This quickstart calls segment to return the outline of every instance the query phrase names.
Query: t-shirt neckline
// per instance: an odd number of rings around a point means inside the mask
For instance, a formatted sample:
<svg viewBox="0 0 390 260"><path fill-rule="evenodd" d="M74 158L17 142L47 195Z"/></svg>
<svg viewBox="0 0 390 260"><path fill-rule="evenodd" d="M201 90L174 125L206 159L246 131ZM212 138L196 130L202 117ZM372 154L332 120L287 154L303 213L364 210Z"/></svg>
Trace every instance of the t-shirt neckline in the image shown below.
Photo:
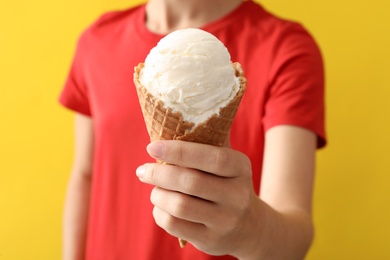
<svg viewBox="0 0 390 260"><path fill-rule="evenodd" d="M252 0L243 0L242 3L229 13L220 18L216 20L206 24L198 28L212 33L219 30L219 28L223 28L227 27L231 24L240 20L234 18L237 16L241 16L242 10L246 8L246 6L252 2ZM145 23L146 17L146 4L143 4L140 8L138 18L136 22L136 29L143 40L150 41L158 41L167 34L160 34L152 32L147 28Z"/></svg>

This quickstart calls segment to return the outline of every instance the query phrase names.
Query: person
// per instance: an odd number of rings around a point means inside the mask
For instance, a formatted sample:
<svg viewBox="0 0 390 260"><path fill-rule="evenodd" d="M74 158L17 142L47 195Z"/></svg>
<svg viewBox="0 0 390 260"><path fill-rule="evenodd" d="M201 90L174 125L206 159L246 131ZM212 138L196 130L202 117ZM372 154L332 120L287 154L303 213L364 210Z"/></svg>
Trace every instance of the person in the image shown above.
<svg viewBox="0 0 390 260"><path fill-rule="evenodd" d="M324 126L324 77L322 57L318 46L306 29L298 23L277 17L253 1L229 0L150 0L144 4L124 10L106 13L84 31L79 40L70 72L59 99L64 106L75 111L75 155L66 195L63 230L63 259L70 259L303 259L311 244L314 231L311 211L316 149L324 146L326 142ZM247 89L231 128L230 138L224 148L175 140L150 142L143 119L132 77L134 67L145 60L148 53L164 35L175 30L189 27L200 28L213 34L223 42L231 54L232 61L240 62L247 78ZM189 242L182 250L178 244L177 237ZM157 165L155 158L168 163Z"/></svg>

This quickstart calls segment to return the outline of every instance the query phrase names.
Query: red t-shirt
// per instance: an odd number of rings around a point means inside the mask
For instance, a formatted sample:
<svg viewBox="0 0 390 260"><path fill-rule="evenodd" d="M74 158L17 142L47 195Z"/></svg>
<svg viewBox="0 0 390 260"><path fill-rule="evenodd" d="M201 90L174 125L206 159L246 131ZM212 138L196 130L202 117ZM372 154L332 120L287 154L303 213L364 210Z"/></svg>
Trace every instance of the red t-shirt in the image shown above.
<svg viewBox="0 0 390 260"><path fill-rule="evenodd" d="M135 169L142 163L155 161L147 155L145 148L149 140L133 81L133 69L139 62L143 62L149 52L163 36L151 33L145 26L145 5L123 11L113 12L104 15L83 33L78 43L77 49L68 79L59 100L64 106L93 118L95 135L94 161L87 245L87 259L153 259L234 259L229 256L215 257L204 254L189 244L185 249L180 249L177 240L156 225L152 216L152 207L149 198L152 187L141 183L135 175ZM276 125L287 124L306 128L318 134L318 147L325 145L324 122L323 66L320 51L312 38L301 25L275 17L253 1L245 1L235 10L223 18L209 24L201 28L217 36L227 47L233 60L241 63L247 79L247 89L231 130L231 147L245 153L252 161L254 189L259 192L263 156L264 132Z"/></svg>

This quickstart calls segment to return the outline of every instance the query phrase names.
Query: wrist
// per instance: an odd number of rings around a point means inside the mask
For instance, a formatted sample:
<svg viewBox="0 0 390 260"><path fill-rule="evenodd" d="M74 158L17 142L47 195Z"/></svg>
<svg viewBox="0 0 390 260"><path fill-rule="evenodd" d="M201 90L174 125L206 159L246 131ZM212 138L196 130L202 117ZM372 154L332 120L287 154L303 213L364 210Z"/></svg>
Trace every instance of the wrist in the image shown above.
<svg viewBox="0 0 390 260"><path fill-rule="evenodd" d="M237 236L237 247L235 251L232 255L236 257L241 260L255 260L264 259L267 254L269 241L267 238L269 233L272 232L272 227L269 231L271 225L269 224L270 220L270 207L265 203L255 194L252 199L251 206L247 213L239 236Z"/></svg>

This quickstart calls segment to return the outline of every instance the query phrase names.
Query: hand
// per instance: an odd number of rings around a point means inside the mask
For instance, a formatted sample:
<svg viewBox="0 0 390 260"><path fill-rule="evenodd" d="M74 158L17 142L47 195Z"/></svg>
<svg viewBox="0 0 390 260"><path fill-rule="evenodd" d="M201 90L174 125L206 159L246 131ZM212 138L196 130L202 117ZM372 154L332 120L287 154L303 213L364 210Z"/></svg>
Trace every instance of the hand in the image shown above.
<svg viewBox="0 0 390 260"><path fill-rule="evenodd" d="M253 191L250 160L242 153L223 147L218 147L181 141L158 141L148 145L147 151L154 158L166 162L167 164L150 163L140 166L137 170L137 174L141 181L155 186L151 194L151 201L154 205L153 215L157 224L172 235L187 240L199 249L209 254L217 255L230 254L234 255L242 246L244 239L245 233L253 227L254 220L258 217L254 210L258 197Z"/></svg>

